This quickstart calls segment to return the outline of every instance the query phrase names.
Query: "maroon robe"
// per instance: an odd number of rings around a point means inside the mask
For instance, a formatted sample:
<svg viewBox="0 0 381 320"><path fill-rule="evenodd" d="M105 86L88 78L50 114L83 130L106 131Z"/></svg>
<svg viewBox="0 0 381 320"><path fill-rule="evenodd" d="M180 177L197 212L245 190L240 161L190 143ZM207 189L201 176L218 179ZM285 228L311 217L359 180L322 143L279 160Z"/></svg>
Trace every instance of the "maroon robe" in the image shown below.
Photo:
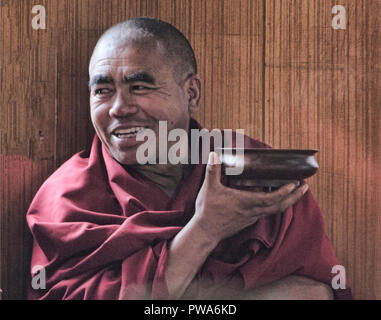
<svg viewBox="0 0 381 320"><path fill-rule="evenodd" d="M31 266L44 266L46 274L46 289L33 289L29 280L27 284L28 299L140 299L144 298L165 299L168 295L165 277L168 243L193 216L196 197L204 179L205 165L194 165L191 172L171 198L155 184L137 173L125 168L112 158L95 135L90 152L80 152L66 162L46 180L33 200L27 215L27 221L34 238ZM301 275L330 285L334 275L331 271L333 266L339 264L329 240L325 234L322 215L309 190L304 197L284 213L263 218L234 236L221 242L204 263L184 297L190 299L203 297L208 290L239 278L243 290L274 281L289 275ZM245 136L245 146L260 148L267 146ZM351 290L334 290L335 298L351 298Z"/></svg>

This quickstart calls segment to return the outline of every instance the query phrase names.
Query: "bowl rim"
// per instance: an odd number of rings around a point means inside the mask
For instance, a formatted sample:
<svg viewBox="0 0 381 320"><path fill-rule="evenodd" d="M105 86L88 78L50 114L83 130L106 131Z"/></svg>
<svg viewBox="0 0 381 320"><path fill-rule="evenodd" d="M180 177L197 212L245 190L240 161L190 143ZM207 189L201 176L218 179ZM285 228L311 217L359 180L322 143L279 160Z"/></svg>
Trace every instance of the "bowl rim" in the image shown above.
<svg viewBox="0 0 381 320"><path fill-rule="evenodd" d="M255 152L274 153L284 153L305 154L312 154L312 155L318 152L320 150L314 149L289 149L269 148L244 148L226 147L222 147L220 148L216 148L216 150L223 150L221 151L228 150L244 150L245 154L247 151L251 152Z"/></svg>

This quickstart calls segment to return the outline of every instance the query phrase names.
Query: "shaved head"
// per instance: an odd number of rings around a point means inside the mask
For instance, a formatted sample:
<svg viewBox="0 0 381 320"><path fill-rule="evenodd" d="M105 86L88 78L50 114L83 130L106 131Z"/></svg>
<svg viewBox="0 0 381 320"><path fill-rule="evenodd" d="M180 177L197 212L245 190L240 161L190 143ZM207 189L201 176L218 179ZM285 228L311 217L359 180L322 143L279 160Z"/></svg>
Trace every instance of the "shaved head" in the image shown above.
<svg viewBox="0 0 381 320"><path fill-rule="evenodd" d="M190 75L197 74L197 65L193 49L188 41L182 33L169 23L156 19L144 17L139 17L133 19L127 20L116 25L107 30L100 38L97 43L90 61L90 69L92 63L95 58L102 54L102 48L113 46L121 47L131 45L135 45L147 47L150 49L157 49L171 66L172 66L175 78L180 82Z"/></svg>

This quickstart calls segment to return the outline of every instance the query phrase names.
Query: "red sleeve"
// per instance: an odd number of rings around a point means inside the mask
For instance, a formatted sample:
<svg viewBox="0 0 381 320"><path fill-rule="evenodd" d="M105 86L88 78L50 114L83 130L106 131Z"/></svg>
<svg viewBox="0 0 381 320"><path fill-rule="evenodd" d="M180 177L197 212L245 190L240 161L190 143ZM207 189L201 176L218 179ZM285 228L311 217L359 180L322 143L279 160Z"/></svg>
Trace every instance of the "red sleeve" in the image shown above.
<svg viewBox="0 0 381 320"><path fill-rule="evenodd" d="M324 220L320 209L311 192L308 191L302 201L298 202L293 209L293 222L290 226L290 242L296 244L296 256L301 266L295 274L308 277L315 280L322 282L330 286L334 293L335 299L352 299L351 289L349 287L348 279L345 279L346 285L346 289L334 289L332 286L332 281L335 274L331 272L333 267L340 264L335 254L334 249L325 231Z"/></svg>
<svg viewBox="0 0 381 320"><path fill-rule="evenodd" d="M340 264L334 252L334 250L325 232L324 225L323 216L311 192L307 191L303 198L281 215L272 217L274 221L279 220L278 226L274 232L274 242L269 245L258 252L257 256L252 258L241 270L247 288L272 282L289 275L297 275L304 276L329 285L333 290L336 299L352 299L352 294L347 282L346 289L340 289L334 290L331 286L332 279L336 275L331 272L333 267Z"/></svg>
<svg viewBox="0 0 381 320"><path fill-rule="evenodd" d="M308 190L304 197L285 213L267 218L256 226L245 231L236 239L241 248L249 238L251 242L251 258L243 268L239 268L245 280L246 287L267 283L274 281L291 274L300 275L325 283L330 286L333 278L332 267L340 265L330 241L326 233L322 213L310 190ZM352 293L346 278L346 289L333 290L336 299L352 299ZM246 147L261 148L271 148L270 146L245 136L244 143ZM239 251L239 247L234 247L234 251Z"/></svg>

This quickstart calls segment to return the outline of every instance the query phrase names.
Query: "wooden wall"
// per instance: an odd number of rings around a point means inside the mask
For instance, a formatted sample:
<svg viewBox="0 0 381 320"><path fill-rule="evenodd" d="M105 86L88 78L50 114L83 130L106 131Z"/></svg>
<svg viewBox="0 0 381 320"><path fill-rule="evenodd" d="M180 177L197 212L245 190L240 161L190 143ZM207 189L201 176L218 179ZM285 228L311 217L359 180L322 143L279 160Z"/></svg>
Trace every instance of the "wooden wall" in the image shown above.
<svg viewBox="0 0 381 320"><path fill-rule="evenodd" d="M177 26L190 40L195 49L203 82L203 108L196 117L208 128L243 128L247 134L277 147L317 148L321 170L309 183L325 214L326 228L341 262L345 267L357 299L381 299L381 217L380 213L381 149L380 105L381 101L381 0L341 0L337 3L331 0L20 0L0 0L1 14L0 44L1 48L0 170L1 175L0 204L0 284L5 299L22 299L24 295L24 277L27 272L31 240L25 224L25 213L35 193L43 181L65 160L88 145L93 135L88 109L87 68L90 55L98 37L109 26L133 16L148 16L160 18ZM333 4L343 4L347 11L347 30L334 30L331 26ZM34 30L31 26L33 6L38 4L46 7L46 30Z"/></svg>

